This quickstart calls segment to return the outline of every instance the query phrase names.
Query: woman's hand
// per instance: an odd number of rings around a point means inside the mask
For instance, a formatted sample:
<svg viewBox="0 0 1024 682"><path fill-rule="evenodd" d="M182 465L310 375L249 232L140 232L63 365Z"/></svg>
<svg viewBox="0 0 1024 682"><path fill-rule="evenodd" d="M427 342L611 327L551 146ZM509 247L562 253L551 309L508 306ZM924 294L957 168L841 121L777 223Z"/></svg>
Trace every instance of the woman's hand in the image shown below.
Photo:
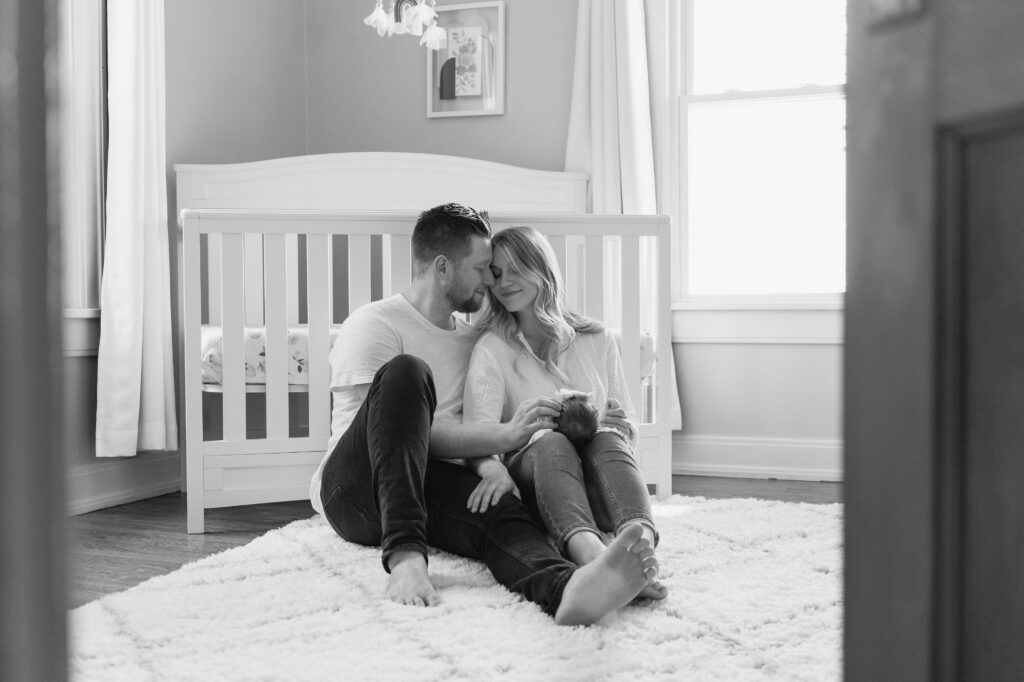
<svg viewBox="0 0 1024 682"><path fill-rule="evenodd" d="M506 450L514 450L526 444L534 433L540 430L556 428L556 419L561 414L561 402L554 398L542 396L523 401L518 407L510 420L503 425L509 432L510 446Z"/></svg>
<svg viewBox="0 0 1024 682"><path fill-rule="evenodd" d="M606 409L599 422L601 426L613 428L620 432L625 438L628 443L632 443L634 439L634 427L626 413L620 406L617 400L613 398L608 398L606 405Z"/></svg>
<svg viewBox="0 0 1024 682"><path fill-rule="evenodd" d="M505 466L495 458L484 458L475 466L477 473L482 479L470 495L466 507L475 513L483 513L492 505L496 505L504 494L511 492L518 497L519 492Z"/></svg>

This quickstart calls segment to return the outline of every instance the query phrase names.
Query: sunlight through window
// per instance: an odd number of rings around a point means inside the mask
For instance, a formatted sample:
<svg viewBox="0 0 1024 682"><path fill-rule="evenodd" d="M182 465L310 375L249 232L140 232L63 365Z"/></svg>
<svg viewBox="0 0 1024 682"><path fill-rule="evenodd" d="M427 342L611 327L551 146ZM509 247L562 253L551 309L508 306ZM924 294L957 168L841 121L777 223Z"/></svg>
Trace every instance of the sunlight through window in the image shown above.
<svg viewBox="0 0 1024 682"><path fill-rule="evenodd" d="M689 68L684 103L687 178L688 294L796 294L842 292L845 288L845 34L845 0L691 0Z"/></svg>

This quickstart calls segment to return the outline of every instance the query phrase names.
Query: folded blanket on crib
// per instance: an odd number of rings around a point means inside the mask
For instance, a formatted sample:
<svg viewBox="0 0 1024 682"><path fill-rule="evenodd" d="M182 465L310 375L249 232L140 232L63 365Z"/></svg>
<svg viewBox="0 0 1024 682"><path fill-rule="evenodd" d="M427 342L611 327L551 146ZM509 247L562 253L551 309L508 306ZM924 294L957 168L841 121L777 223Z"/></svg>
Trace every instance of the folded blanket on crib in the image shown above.
<svg viewBox="0 0 1024 682"><path fill-rule="evenodd" d="M266 384L266 333L264 328L253 328L247 327L244 331L244 341L245 383L250 384ZM222 346L223 332L221 327L204 325L202 331L201 351L202 355L202 382L208 384L221 384L223 380L223 363ZM288 328L288 384L308 384L307 364L308 352L308 328L303 325ZM338 332L338 326L330 328L330 340L332 345Z"/></svg>

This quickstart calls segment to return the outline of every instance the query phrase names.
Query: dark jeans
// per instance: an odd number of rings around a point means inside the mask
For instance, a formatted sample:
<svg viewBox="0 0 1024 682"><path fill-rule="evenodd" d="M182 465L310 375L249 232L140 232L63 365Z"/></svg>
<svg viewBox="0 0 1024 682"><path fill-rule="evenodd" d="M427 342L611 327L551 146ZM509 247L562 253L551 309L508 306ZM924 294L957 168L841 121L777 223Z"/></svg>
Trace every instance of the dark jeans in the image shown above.
<svg viewBox="0 0 1024 682"><path fill-rule="evenodd" d="M508 494L482 514L467 510L468 498L480 479L470 468L427 457L429 435L437 400L431 371L425 363L412 355L398 355L377 371L364 404L330 456L322 475L321 498L328 521L341 538L364 545L381 545L385 570L391 553L410 549L427 555L426 545L485 562L498 582L539 605L547 614L555 614L565 586L576 567L557 553L518 497Z"/></svg>
<svg viewBox="0 0 1024 682"><path fill-rule="evenodd" d="M550 432L509 458L507 466L529 509L548 529L564 553L568 539L575 533L584 530L616 533L626 524L638 522L651 528L657 543L658 535L652 517L649 492L633 457L620 437L610 432L599 432L580 453L563 434Z"/></svg>

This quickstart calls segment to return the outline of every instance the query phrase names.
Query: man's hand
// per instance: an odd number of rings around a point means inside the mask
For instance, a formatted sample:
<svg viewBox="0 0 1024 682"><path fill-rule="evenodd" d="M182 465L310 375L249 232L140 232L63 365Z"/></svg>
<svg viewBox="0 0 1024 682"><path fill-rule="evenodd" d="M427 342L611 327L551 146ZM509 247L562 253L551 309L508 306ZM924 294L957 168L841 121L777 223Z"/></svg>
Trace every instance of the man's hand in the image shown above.
<svg viewBox="0 0 1024 682"><path fill-rule="evenodd" d="M487 456L474 463L474 467L481 480L468 499L467 508L476 513L483 513L492 505L496 504L505 493L512 492L519 497L519 492L505 466L496 459Z"/></svg>
<svg viewBox="0 0 1024 682"><path fill-rule="evenodd" d="M599 422L601 426L613 428L620 432L628 442L632 443L634 438L634 428L626 413L619 405L617 400L613 398L609 398L607 402L607 407Z"/></svg>
<svg viewBox="0 0 1024 682"><path fill-rule="evenodd" d="M556 419L561 413L561 402L553 398L543 396L525 400L518 407L509 422L502 425L509 431L510 439L510 445L509 450L517 449L527 443L532 435L539 430L556 428Z"/></svg>

